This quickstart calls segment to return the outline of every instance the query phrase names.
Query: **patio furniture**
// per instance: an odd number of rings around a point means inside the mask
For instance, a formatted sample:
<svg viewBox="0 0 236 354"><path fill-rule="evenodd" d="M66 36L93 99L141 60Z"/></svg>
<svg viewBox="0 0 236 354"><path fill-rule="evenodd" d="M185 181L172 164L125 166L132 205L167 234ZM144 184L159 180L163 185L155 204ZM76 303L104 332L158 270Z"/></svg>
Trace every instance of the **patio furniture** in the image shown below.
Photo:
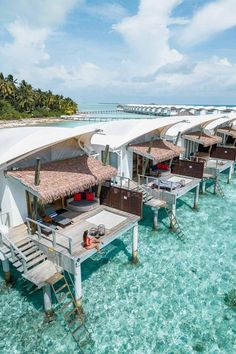
<svg viewBox="0 0 236 354"><path fill-rule="evenodd" d="M45 212L46 216L50 217L54 223L62 227L64 227L71 224L73 222L72 219L68 218L58 214L55 210L55 209L51 207L46 209L45 208Z"/></svg>
<svg viewBox="0 0 236 354"><path fill-rule="evenodd" d="M98 207L100 203L98 198L95 197L92 201L84 199L78 200L74 200L74 198L71 198L67 200L67 207L70 211L71 210L79 212L86 212L94 209Z"/></svg>
<svg viewBox="0 0 236 354"><path fill-rule="evenodd" d="M98 232L99 237L100 236L104 236L105 234L105 225L104 224L100 224L100 226L99 224L97 228Z"/></svg>
<svg viewBox="0 0 236 354"><path fill-rule="evenodd" d="M57 230L57 226L51 223L49 219L48 218L45 222L45 218L38 218L37 221L38 222L42 225L46 226L48 228L43 228L45 227L41 226L41 231L44 235L49 236L52 232L53 230ZM49 227L50 229L50 230L48 229Z"/></svg>

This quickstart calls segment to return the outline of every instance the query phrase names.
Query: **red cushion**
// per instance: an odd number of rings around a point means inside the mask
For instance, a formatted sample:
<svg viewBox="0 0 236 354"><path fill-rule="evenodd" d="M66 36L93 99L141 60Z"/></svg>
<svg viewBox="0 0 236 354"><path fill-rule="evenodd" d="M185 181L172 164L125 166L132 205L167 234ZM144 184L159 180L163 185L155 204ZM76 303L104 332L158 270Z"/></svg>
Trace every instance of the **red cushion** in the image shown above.
<svg viewBox="0 0 236 354"><path fill-rule="evenodd" d="M158 163L157 166L158 169L167 170L169 170L169 166L163 163Z"/></svg>
<svg viewBox="0 0 236 354"><path fill-rule="evenodd" d="M78 193L74 194L74 201L80 201L81 199L81 193Z"/></svg>
<svg viewBox="0 0 236 354"><path fill-rule="evenodd" d="M86 192L86 200L89 201L93 201L94 199L94 194L91 192Z"/></svg>

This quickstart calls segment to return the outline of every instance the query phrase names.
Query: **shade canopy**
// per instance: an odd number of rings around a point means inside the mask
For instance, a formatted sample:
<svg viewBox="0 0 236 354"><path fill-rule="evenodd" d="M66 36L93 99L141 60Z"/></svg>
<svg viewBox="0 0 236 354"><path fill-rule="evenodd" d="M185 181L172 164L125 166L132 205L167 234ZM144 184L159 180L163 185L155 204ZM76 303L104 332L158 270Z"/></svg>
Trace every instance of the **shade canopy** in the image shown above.
<svg viewBox="0 0 236 354"><path fill-rule="evenodd" d="M98 128L90 125L85 125L71 128L50 126L52 127L24 127L4 129L0 129L0 169L8 166L28 156L38 152L44 149L59 143L65 142L69 139L74 138L78 140L78 149L79 147L79 142L84 141L88 145L93 135L98 132Z"/></svg>
<svg viewBox="0 0 236 354"><path fill-rule="evenodd" d="M156 140L156 141L137 144L133 144L128 147L128 149L136 153L137 154L142 156L151 160L155 163L166 161L179 156L184 150L183 148L176 146L170 142L163 140ZM150 152L148 152L150 147L151 147Z"/></svg>
<svg viewBox="0 0 236 354"><path fill-rule="evenodd" d="M216 130L218 131L216 132L220 133L230 136L234 139L236 139L236 129L230 128L231 129L225 128L221 128Z"/></svg>
<svg viewBox="0 0 236 354"><path fill-rule="evenodd" d="M194 132L187 134L182 135L182 138L195 142L204 146L205 147L207 147L222 142L222 138L218 136L214 135L207 134L204 132L200 132Z"/></svg>
<svg viewBox="0 0 236 354"><path fill-rule="evenodd" d="M104 166L100 161L86 155L84 155L79 157L43 164L40 171L40 182L39 186L34 186L34 178L35 174L34 167L25 168L20 170L12 171L8 171L7 174L8 178L13 178L23 185L26 189L39 198L42 203L49 203L60 198L66 197L78 192L81 192L91 187L110 179L116 175L116 169L110 166Z"/></svg>

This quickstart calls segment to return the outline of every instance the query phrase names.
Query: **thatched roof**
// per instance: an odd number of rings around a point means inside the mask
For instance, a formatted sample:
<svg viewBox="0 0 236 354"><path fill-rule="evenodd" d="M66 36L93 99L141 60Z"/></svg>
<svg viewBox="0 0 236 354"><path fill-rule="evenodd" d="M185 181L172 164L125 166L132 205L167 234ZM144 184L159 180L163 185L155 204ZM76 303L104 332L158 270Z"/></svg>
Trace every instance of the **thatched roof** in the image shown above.
<svg viewBox="0 0 236 354"><path fill-rule="evenodd" d="M137 144L133 144L129 146L129 149L137 154L138 154L147 158L154 161L155 163L164 161L169 160L175 157L178 157L184 150L183 148L176 146L170 142L163 140L157 140L152 143L148 142ZM151 150L149 154L148 150L151 143Z"/></svg>
<svg viewBox="0 0 236 354"><path fill-rule="evenodd" d="M198 132L194 132L182 135L182 138L195 142L204 146L205 147L207 147L222 142L222 138L218 136L214 135L207 134L204 132L200 132L200 131Z"/></svg>
<svg viewBox="0 0 236 354"><path fill-rule="evenodd" d="M218 134L219 133L222 133L232 137L234 139L236 139L236 129L230 128L231 129L227 128L219 128L221 129L217 129Z"/></svg>
<svg viewBox="0 0 236 354"><path fill-rule="evenodd" d="M105 166L99 161L92 157L88 157L87 154L79 157L43 164L42 163L40 174L40 186L34 186L34 176L35 174L34 167L25 168L20 170L12 171L8 171L7 175L19 181L33 194L38 196L42 203L49 203L57 199L74 194L74 193L81 192L93 186L112 178L112 177L116 175L116 169L110 166Z"/></svg>

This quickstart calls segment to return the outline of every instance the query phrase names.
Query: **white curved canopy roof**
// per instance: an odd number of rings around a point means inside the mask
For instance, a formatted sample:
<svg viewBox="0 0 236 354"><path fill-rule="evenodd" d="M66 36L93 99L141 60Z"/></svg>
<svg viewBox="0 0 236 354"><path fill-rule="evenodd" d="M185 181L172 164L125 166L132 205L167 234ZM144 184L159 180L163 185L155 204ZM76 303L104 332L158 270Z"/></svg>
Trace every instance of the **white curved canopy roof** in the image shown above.
<svg viewBox="0 0 236 354"><path fill-rule="evenodd" d="M91 137L96 132L94 127L90 125L85 125L72 128L58 127L50 126L52 127L24 127L14 128L0 129L0 166L5 165L10 162L12 163L17 158L26 156L31 153L36 152L45 148L64 141L74 137L78 137L84 134L89 134L89 141Z"/></svg>
<svg viewBox="0 0 236 354"><path fill-rule="evenodd" d="M199 126L203 124L206 124L205 129L213 129L219 125L232 119L236 115L234 114L223 114L211 115L207 114L209 115L195 116L187 116L186 119L189 122L184 122L177 124L172 127L166 132L166 136L171 137L175 137L177 136L179 132L183 133L195 127ZM209 124L205 123L209 122Z"/></svg>
<svg viewBox="0 0 236 354"><path fill-rule="evenodd" d="M105 135L94 135L91 140L92 144L105 146L107 143L111 149L115 149L119 148L123 145L127 144L137 138L152 131L166 126L178 122L188 119L188 117L183 117L179 116L177 117L162 117L155 119L136 119L138 120L131 119L107 122L94 125L94 127L99 128L103 131Z"/></svg>

